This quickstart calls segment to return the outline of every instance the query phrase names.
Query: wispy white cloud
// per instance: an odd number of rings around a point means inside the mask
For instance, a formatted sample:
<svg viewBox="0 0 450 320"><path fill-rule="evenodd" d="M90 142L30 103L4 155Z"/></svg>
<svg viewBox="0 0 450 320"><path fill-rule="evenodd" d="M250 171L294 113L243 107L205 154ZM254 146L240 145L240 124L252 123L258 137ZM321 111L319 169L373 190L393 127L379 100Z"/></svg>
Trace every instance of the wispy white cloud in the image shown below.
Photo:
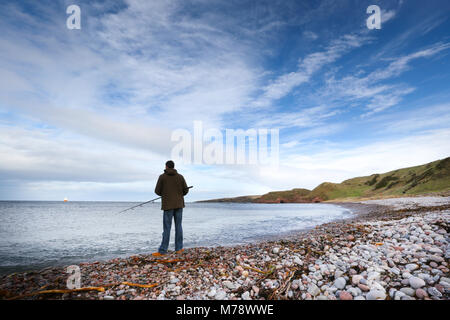
<svg viewBox="0 0 450 320"><path fill-rule="evenodd" d="M386 59L394 54L401 54L405 49L412 41L416 41L421 38L426 36L430 32L434 30L444 23L448 18L441 12L437 12L429 17L425 17L419 21L417 21L412 25L398 35L395 36L390 40L382 45L373 56L368 58L373 62L376 62L380 60Z"/></svg>
<svg viewBox="0 0 450 320"><path fill-rule="evenodd" d="M411 68L411 63L420 58L429 58L437 54L450 48L450 44L446 44L439 43L429 48L417 51L413 53L393 59L386 67L380 67L369 73L361 76L347 76L337 80L332 74L327 80L327 90L326 95L332 99L361 100L366 100L370 101L365 103L366 112L362 116L367 116L379 112L396 105L401 101L403 97L413 92L415 88L406 84L386 82L387 80L391 80L397 77Z"/></svg>
<svg viewBox="0 0 450 320"><path fill-rule="evenodd" d="M279 76L263 89L263 93L259 99L253 103L256 107L268 106L274 100L280 99L288 94L295 88L311 79L312 76L324 66L333 63L344 54L350 50L359 47L368 41L370 38L361 36L348 34L339 39L332 41L330 45L322 51L315 52L308 55L303 59L299 59L298 70Z"/></svg>
<svg viewBox="0 0 450 320"><path fill-rule="evenodd" d="M311 40L315 40L318 39L318 35L315 33L311 31L304 31L303 34L304 37Z"/></svg>
<svg viewBox="0 0 450 320"><path fill-rule="evenodd" d="M384 114L379 114L371 118L369 123L373 123L378 129L374 130L379 134L386 135L390 135L414 132L417 133L422 132L426 132L432 129L439 129L446 128L450 122L450 103L444 103L442 104L422 106L408 112L406 115L402 113Z"/></svg>
<svg viewBox="0 0 450 320"><path fill-rule="evenodd" d="M387 10L381 9L381 22L382 24L387 22L388 21L392 19L396 16L396 10Z"/></svg>
<svg viewBox="0 0 450 320"><path fill-rule="evenodd" d="M280 129L287 128L307 128L319 126L324 124L324 121L332 117L340 112L339 110L334 110L329 106L318 106L314 107L301 109L299 111L285 112L279 112L275 114L270 117L263 117L265 116L258 117L258 115L254 115L256 122L255 127L276 127Z"/></svg>
<svg viewBox="0 0 450 320"><path fill-rule="evenodd" d="M446 50L450 48L450 43L439 43L429 48L418 51L395 59L384 69L378 69L370 74L365 81L374 82L398 76L410 68L410 63L414 60L421 58L427 58L433 56L442 51Z"/></svg>

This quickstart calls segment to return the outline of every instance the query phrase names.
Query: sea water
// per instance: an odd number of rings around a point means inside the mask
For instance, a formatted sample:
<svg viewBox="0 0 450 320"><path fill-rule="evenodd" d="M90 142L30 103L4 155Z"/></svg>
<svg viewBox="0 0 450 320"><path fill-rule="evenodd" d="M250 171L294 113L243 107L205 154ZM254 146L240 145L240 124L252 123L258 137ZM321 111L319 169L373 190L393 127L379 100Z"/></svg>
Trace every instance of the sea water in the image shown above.
<svg viewBox="0 0 450 320"><path fill-rule="evenodd" d="M162 213L159 203L150 204L122 213L117 212L137 204L130 202L66 202L0 201L0 273L5 273L35 269L51 266L76 264L85 261L103 260L137 254L146 254L157 251L162 235ZM241 203L187 203L183 213L184 247L205 246L228 246L258 241L270 237L276 237L293 231L307 229L326 222L349 217L351 213L346 209L336 205L326 204L263 204ZM169 251L174 249L174 227L173 225Z"/></svg>

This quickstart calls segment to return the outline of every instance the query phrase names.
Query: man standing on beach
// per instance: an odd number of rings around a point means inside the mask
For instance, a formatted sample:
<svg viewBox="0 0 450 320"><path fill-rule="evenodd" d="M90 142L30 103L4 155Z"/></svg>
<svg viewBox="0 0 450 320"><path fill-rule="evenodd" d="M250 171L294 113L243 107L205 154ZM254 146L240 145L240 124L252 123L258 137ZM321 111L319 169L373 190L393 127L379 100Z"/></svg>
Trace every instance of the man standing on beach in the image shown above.
<svg viewBox="0 0 450 320"><path fill-rule="evenodd" d="M158 251L152 254L155 256L160 256L166 254L168 250L172 220L173 218L175 222L175 251L180 254L183 250L182 212L185 206L184 201L184 196L188 193L189 189L183 176L174 169L175 163L170 160L166 162L166 166L163 174L160 175L155 188L155 193L163 198L161 208L164 211L163 216L163 230L162 241Z"/></svg>

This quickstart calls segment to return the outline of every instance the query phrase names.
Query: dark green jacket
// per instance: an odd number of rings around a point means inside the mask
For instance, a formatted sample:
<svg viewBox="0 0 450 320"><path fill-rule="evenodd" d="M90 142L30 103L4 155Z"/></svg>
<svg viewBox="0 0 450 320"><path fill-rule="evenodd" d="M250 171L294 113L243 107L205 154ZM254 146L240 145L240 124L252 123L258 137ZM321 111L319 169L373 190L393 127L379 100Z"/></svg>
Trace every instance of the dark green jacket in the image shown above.
<svg viewBox="0 0 450 320"><path fill-rule="evenodd" d="M167 210L176 209L185 207L184 201L184 197L189 191L185 180L182 175L177 173L176 169L164 169L164 174L160 175L155 188L155 193L162 197L162 201L161 210Z"/></svg>

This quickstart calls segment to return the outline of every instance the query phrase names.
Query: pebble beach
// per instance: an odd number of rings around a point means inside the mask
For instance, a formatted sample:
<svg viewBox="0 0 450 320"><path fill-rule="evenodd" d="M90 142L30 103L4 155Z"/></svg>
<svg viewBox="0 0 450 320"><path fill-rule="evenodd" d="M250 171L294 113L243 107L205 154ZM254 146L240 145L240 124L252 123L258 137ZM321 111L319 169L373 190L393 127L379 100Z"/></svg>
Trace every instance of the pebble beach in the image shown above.
<svg viewBox="0 0 450 320"><path fill-rule="evenodd" d="M204 247L188 248L182 253L171 252L163 257L154 257L150 254L79 264L81 279L80 288L73 290L66 289L69 275L65 267L52 267L41 270L10 274L0 277L0 299L9 300L73 299L94 300L242 300L290 299L295 300L448 300L450 296L450 274L449 269L450 247L449 227L450 223L450 197L416 197L364 201L355 203L336 203L351 210L354 214L352 218L321 225L311 230L296 232L278 239L230 247Z"/></svg>

